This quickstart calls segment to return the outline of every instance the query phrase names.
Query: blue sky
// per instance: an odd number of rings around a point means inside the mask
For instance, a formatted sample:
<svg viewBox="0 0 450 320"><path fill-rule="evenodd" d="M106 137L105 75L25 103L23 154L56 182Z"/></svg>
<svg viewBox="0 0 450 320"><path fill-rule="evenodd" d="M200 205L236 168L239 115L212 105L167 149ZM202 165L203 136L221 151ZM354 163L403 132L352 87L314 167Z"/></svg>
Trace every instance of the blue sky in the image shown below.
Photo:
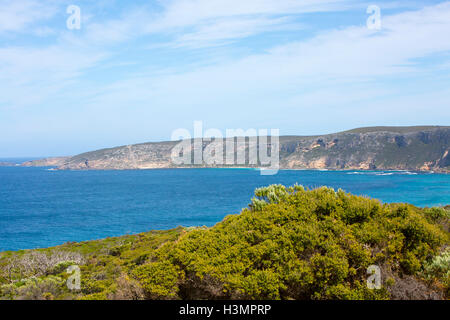
<svg viewBox="0 0 450 320"><path fill-rule="evenodd" d="M194 119L203 121L205 128L232 129L280 129L281 135L303 135L329 133L363 126L382 125L450 125L450 1L276 0L157 0L120 1L108 0L89 1L61 0L0 0L0 157L71 155L99 148L150 141L169 140L173 131L179 128L192 129ZM81 10L81 29L69 30L66 25L68 5L77 5ZM378 5L381 10L381 30L367 29L368 5Z"/></svg>

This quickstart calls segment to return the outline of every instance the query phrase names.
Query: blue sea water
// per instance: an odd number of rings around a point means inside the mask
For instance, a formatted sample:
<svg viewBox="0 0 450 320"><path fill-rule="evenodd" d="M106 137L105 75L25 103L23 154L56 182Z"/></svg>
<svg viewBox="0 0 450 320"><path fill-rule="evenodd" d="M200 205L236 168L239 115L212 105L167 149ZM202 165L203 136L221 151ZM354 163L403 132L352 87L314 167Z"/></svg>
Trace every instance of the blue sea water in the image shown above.
<svg viewBox="0 0 450 320"><path fill-rule="evenodd" d="M244 169L179 169L130 171L52 171L48 168L0 167L0 251L26 249L58 245L68 241L82 241L158 229L166 229L180 226L211 226L222 220L226 215L239 213L241 209L247 206L255 188L276 183L291 185L297 183L308 187L329 186L343 189L354 194L371 196L385 202L407 202L420 206L430 206L450 204L450 175L406 172L282 170L275 176L262 176L258 170Z"/></svg>

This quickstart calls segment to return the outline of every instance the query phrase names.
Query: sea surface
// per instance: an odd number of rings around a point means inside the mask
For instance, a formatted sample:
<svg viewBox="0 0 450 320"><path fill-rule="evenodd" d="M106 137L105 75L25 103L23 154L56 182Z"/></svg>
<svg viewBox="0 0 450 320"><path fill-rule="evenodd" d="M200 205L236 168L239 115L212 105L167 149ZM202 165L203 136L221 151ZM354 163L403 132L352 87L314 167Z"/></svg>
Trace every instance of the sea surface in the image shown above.
<svg viewBox="0 0 450 320"><path fill-rule="evenodd" d="M377 198L384 202L407 202L420 206L433 206L450 204L450 175L399 171L340 171L284 170L273 176L262 176L258 170L246 169L180 169L108 171L58 171L46 168L0 167L0 251L47 247L62 244L68 241L81 241L142 232L154 229L166 229L181 226L211 226L222 220L226 215L238 213L249 204L255 188L276 183L288 185L299 184L309 187L329 186L357 194Z"/></svg>

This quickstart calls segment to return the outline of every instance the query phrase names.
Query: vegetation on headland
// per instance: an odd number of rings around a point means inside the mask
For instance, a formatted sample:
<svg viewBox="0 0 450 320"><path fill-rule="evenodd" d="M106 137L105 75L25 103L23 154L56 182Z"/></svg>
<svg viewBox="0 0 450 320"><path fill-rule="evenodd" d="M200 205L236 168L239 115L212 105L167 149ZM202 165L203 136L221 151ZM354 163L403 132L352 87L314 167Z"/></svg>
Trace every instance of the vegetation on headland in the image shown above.
<svg viewBox="0 0 450 320"><path fill-rule="evenodd" d="M447 299L450 294L450 236L449 229L450 208L420 208L407 204L383 204L378 201L323 187L311 191L299 186L287 188L278 184L256 190L250 206L237 215L230 215L212 228L179 228L78 243L69 243L53 248L0 253L0 299ZM65 283L70 275L66 271L70 265L79 265L81 270L81 290L69 290ZM368 277L367 270L370 265L377 265L381 270L382 288L369 290L366 283Z"/></svg>
<svg viewBox="0 0 450 320"><path fill-rule="evenodd" d="M415 126L413 127L372 127L360 128L338 133L314 136L279 136L279 169L322 169L339 170L343 169L362 170L402 170L450 172L450 126ZM262 163L250 162L249 146L236 146L234 158L239 159L248 159L240 163L229 164L223 149L223 145L236 144L235 137L226 141L218 139L202 141L203 149L216 152L216 148L223 157L222 161L215 159L214 164L204 161L200 164L194 164L191 151L191 163L181 165L173 162L173 149L179 142L174 141L147 143L97 150L69 157L43 159L24 163L23 166L55 166L60 169L105 170L146 169L190 167L260 167ZM242 156L237 153L246 153L246 157Z"/></svg>

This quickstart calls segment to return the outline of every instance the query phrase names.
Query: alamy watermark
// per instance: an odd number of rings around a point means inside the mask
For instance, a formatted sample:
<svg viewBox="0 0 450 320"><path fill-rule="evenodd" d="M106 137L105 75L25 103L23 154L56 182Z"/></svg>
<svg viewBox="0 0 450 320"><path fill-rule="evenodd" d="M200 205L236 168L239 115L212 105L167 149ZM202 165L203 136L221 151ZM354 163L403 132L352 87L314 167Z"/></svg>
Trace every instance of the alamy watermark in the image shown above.
<svg viewBox="0 0 450 320"><path fill-rule="evenodd" d="M75 5L69 5L66 10L66 13L70 15L66 21L66 25L69 30L81 30L81 10L79 6ZM368 29L373 30L380 30L382 25L381 24L381 10L379 6L375 5L369 5L366 10L366 13L370 15L367 19L366 24Z"/></svg>
<svg viewBox="0 0 450 320"><path fill-rule="evenodd" d="M376 265L370 265L367 269L367 273L369 276L367 279L367 287L372 290L375 289L381 289L382 286L381 271L380 267Z"/></svg>
<svg viewBox="0 0 450 320"><path fill-rule="evenodd" d="M381 28L381 10L379 6L375 5L371 5L367 7L366 13L370 15L367 20L366 24L368 29L373 30L380 30Z"/></svg>
<svg viewBox="0 0 450 320"><path fill-rule="evenodd" d="M226 129L225 134L218 129L210 128L203 132L203 121L195 121L193 135L189 130L182 128L174 130L172 134L171 140L180 142L172 149L171 156L171 160L174 165L197 166L203 165L208 166L236 166L255 167L260 168L261 175L273 175L278 173L279 167L279 129L249 129L245 130L241 129Z"/></svg>
<svg viewBox="0 0 450 320"><path fill-rule="evenodd" d="M79 266L77 265L72 265L67 268L66 272L71 275L67 278L66 284L68 289L71 290L80 290L81 288L81 271Z"/></svg>
<svg viewBox="0 0 450 320"><path fill-rule="evenodd" d="M80 30L81 28L81 10L79 6L73 5L69 5L67 8L66 12L70 15L66 21L66 25L69 30Z"/></svg>

